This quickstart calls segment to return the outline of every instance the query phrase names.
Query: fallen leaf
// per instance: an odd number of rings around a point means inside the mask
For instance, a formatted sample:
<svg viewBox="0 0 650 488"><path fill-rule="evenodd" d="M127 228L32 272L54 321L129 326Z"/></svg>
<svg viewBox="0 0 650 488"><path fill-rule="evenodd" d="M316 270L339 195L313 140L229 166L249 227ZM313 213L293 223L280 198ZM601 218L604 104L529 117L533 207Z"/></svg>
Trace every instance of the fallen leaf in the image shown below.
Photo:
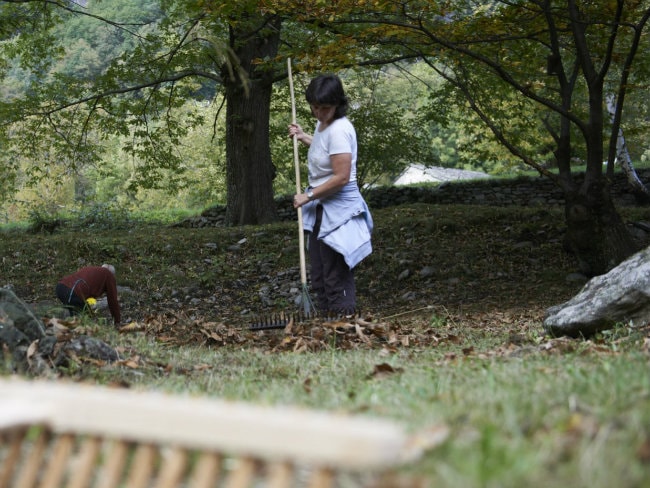
<svg viewBox="0 0 650 488"><path fill-rule="evenodd" d="M292 329L294 324L294 319L295 318L291 317L288 322L284 329L285 334L289 335L290 334L292 333Z"/></svg>
<svg viewBox="0 0 650 488"><path fill-rule="evenodd" d="M472 354L474 350L474 348L475 347L471 346L462 349L463 354L467 356L468 355Z"/></svg>
<svg viewBox="0 0 650 488"><path fill-rule="evenodd" d="M404 372L402 368L395 368L387 363L382 363L374 366L373 371L369 377L381 378L392 374Z"/></svg>
<svg viewBox="0 0 650 488"><path fill-rule="evenodd" d="M355 324L349 323L350 322L338 321L327 321L322 324L326 327L334 329L349 329L355 327Z"/></svg>
<svg viewBox="0 0 650 488"><path fill-rule="evenodd" d="M138 369L139 367L139 362L137 358L135 359L129 359L121 361L120 360L118 364L125 366L132 369Z"/></svg>
<svg viewBox="0 0 650 488"><path fill-rule="evenodd" d="M38 349L39 340L34 340L36 341L31 342L27 349L26 356L28 361L35 355Z"/></svg>
<svg viewBox="0 0 650 488"><path fill-rule="evenodd" d="M363 341L368 344L372 343L371 342L371 341L368 337L364 335L362 330L360 326L357 324L355 324L355 329L358 337Z"/></svg>
<svg viewBox="0 0 650 488"><path fill-rule="evenodd" d="M51 318L45 323L46 327L52 327L52 328L55 332L55 334L59 332L68 331L71 329L63 322L59 319L54 317L52 318Z"/></svg>

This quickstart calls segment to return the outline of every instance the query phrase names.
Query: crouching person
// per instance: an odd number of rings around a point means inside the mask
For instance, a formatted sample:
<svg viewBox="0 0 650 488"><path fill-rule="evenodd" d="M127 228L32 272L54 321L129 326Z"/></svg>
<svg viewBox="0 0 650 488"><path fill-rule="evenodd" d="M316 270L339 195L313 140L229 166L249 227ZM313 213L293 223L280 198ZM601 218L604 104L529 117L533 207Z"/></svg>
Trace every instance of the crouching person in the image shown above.
<svg viewBox="0 0 650 488"><path fill-rule="evenodd" d="M115 268L108 263L101 266L94 266L84 267L75 272L60 279L56 287L56 294L60 301L70 310L72 315L76 315L82 312L87 305L87 299L91 298L96 299L106 295L109 309L115 325L118 326L121 322L121 315L115 275Z"/></svg>

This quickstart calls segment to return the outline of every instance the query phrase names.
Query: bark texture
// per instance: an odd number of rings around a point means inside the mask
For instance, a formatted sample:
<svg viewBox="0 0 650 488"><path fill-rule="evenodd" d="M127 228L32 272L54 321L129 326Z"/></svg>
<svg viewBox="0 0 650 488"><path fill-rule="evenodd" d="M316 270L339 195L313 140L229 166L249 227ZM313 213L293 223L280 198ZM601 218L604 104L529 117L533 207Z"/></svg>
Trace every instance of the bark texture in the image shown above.
<svg viewBox="0 0 650 488"><path fill-rule="evenodd" d="M274 73L269 70L260 70L255 60L272 58L277 54L280 36L280 21L261 17L256 17L240 23L237 28L231 28L231 47L235 57L234 61L246 75L246 79L232 77L230 67L224 67L223 76L226 93L226 118L227 198L226 221L227 225L252 225L269 223L278 219L272 191L275 169L271 157L269 134L269 117Z"/></svg>

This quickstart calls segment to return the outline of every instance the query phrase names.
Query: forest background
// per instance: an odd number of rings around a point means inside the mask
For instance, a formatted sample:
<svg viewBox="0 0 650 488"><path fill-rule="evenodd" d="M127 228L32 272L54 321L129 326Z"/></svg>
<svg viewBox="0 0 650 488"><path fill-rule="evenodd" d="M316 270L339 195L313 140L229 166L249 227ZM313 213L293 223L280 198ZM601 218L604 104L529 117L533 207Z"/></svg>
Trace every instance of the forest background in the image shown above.
<svg viewBox="0 0 650 488"><path fill-rule="evenodd" d="M82 131L83 116L70 124L83 135L77 136L69 126L60 138L75 147L72 152L61 151L60 141L49 144L37 131L25 136L24 150L3 150L0 216L5 223L65 214L168 212L194 213L208 206L227 202L224 88L213 79L205 78L186 83L184 101L169 106L165 117L187 124L162 142L132 124L129 131L112 126L109 119L87 132ZM404 54L402 62L387 49L383 57L396 62L357 66L333 56L322 68L338 68L352 101L351 117L360 137L360 185L389 184L410 163L485 171L491 175L514 174L531 170L500 142L472 108L426 60ZM175 2L105 0L70 2L45 21L49 30L31 30L25 26L12 30L12 23L5 23L3 67L0 89L3 110L12 110L13 104L46 84L63 89L98 79L114 68L117 60L141 48L148 35L159 35ZM270 103L269 134L274 172L273 193L279 195L293 192L295 183L291 145L285 133L290 114L288 83L284 78L274 84ZM527 129L520 134L542 168L554 167L552 135L543 129L547 120L532 107L521 111L521 103L494 85L495 94L503 96L500 109L505 114L516 105L520 120L511 122ZM624 120L627 145L633 160L643 164L650 156L647 141L647 90L637 90L629 98ZM307 128L314 122L301 94L313 73L297 72L298 120ZM26 126L20 127L5 113L5 138L30 129ZM149 138L151 146L173 145L171 159L163 161L143 139ZM587 149L575 144L572 156L577 165L584 164ZM6 16L16 2L0 2ZM50 93L53 102L66 99L63 93ZM129 103L151 96L139 94L125 101ZM215 45L228 39L228 28L224 26L223 41L213 39ZM647 63L647 52L640 52L641 63ZM22 47L20 38L31 37L30 42ZM93 146L92 153L80 146ZM210 9L200 3L192 7ZM36 20L35 12L26 12Z"/></svg>
<svg viewBox="0 0 650 488"><path fill-rule="evenodd" d="M224 96L218 83L207 81L192 86L193 95L173 111L179 119L202 121L180 136L175 148L181 167L150 169L144 155L130 150L134 134L116 135L109 132L92 134L103 146L100 160L36 160L28 155L3 153L5 173L11 168L16 172L4 177L2 216L4 223L64 214L123 213L147 214L173 211L191 213L226 201L225 124ZM454 111L445 125L437 123L429 92L443 82L424 65L416 62L402 65L367 69L348 69L340 73L353 105L351 116L362 141L360 184L389 184L408 163L425 161L433 165L482 170L493 173L502 171L514 161L495 142L484 143L484 156L478 155L475 142L482 134L469 131L460 111ZM46 78L61 76L71 79L93 79L108 69L110 62L135 47L135 39L100 19L69 14L52 32L65 51L50 66ZM273 190L279 196L296 190L291 142L286 136L291 116L289 87L287 80L277 84L271 103L270 135L274 165L278 168ZM154 30L164 14L155 0L104 0L100 2L80 2L89 14L137 26L142 31ZM41 76L22 67L18 56L8 67L0 87L3 101L11 101L24 96ZM303 95L309 75L297 74L296 83L298 120L307 128L314 124Z"/></svg>

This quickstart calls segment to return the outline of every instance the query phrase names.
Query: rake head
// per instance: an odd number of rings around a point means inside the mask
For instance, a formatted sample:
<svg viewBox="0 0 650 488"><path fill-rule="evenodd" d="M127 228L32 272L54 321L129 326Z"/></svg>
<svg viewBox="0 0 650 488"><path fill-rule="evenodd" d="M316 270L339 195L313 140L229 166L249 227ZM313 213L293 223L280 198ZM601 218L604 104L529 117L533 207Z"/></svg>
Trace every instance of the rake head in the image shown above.
<svg viewBox="0 0 650 488"><path fill-rule="evenodd" d="M335 313L331 312L325 313L320 313L314 310L313 312L307 313L303 311L291 313L280 312L275 314L261 316L254 322L249 325L249 330L257 330L284 329L290 323L296 323L320 320L324 322L341 320L353 317L361 317L360 313L353 311L349 313Z"/></svg>

